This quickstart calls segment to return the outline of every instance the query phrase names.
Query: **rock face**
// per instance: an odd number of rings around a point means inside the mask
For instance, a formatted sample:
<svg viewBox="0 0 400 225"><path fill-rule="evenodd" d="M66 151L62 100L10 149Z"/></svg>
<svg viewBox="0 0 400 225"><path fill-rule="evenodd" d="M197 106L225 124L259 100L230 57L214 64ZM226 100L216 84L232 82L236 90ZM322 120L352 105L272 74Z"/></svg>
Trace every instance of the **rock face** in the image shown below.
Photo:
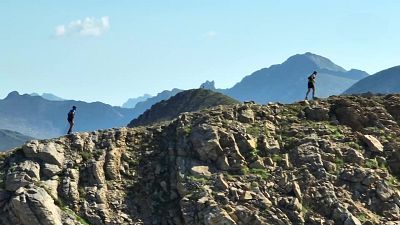
<svg viewBox="0 0 400 225"><path fill-rule="evenodd" d="M318 224L337 225L400 224L400 218L400 156L400 128L392 107L400 104L400 95L377 97L332 97L325 101L316 101L289 105L271 104L264 106L253 104L222 106L192 113L183 113L170 123L145 127L115 129L75 134L51 140L32 141L12 152L0 154L0 225L126 225L130 224L223 225L241 225L258 224L277 225Z"/></svg>

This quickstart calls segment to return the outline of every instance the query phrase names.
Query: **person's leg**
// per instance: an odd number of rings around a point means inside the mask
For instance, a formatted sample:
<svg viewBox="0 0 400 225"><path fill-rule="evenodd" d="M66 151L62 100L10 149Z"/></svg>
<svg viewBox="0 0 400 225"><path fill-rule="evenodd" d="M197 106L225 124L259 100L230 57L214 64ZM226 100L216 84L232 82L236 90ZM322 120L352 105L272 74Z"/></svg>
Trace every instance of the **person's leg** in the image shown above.
<svg viewBox="0 0 400 225"><path fill-rule="evenodd" d="M312 88L312 97L314 100L315 96L315 88L316 87Z"/></svg>
<svg viewBox="0 0 400 225"><path fill-rule="evenodd" d="M308 90L306 94L305 100L309 99L308 98L309 92L310 92L310 88L308 88Z"/></svg>
<svg viewBox="0 0 400 225"><path fill-rule="evenodd" d="M70 126L67 134L69 134L73 131L72 130L74 123L75 122L71 121L69 122Z"/></svg>

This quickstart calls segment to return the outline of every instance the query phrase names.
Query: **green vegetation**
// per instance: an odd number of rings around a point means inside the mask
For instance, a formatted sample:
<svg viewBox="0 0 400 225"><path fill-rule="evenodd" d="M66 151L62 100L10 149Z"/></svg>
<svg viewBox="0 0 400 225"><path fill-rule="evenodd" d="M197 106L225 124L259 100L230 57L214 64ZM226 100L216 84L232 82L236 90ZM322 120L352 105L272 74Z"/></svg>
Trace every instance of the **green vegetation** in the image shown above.
<svg viewBox="0 0 400 225"><path fill-rule="evenodd" d="M362 150L362 148L358 143L354 142L348 142L347 145L352 148L356 150Z"/></svg>
<svg viewBox="0 0 400 225"><path fill-rule="evenodd" d="M257 125L254 125L246 128L246 132L254 137L257 137L261 135L261 134L265 134L266 132L266 130L261 128L261 127Z"/></svg>
<svg viewBox="0 0 400 225"><path fill-rule="evenodd" d="M251 174L259 175L261 178L261 179L265 180L269 180L267 179L272 175L265 169L250 169L249 172Z"/></svg>
<svg viewBox="0 0 400 225"><path fill-rule="evenodd" d="M248 175L250 173L250 169L246 166L243 166L240 170L240 174L243 175Z"/></svg>
<svg viewBox="0 0 400 225"><path fill-rule="evenodd" d="M187 125L187 126L182 127L181 131L182 135L187 137L191 134L192 130L192 126L191 125Z"/></svg>
<svg viewBox="0 0 400 225"><path fill-rule="evenodd" d="M88 161L92 159L99 160L99 159L103 153L103 151L101 150L96 150L92 152L90 151L84 151L80 152L80 154L82 157L83 161Z"/></svg>
<svg viewBox="0 0 400 225"><path fill-rule="evenodd" d="M356 216L358 220L359 218L360 222L365 223L363 222L369 221L369 216L368 218L367 214L363 213L357 213Z"/></svg>
<svg viewBox="0 0 400 225"><path fill-rule="evenodd" d="M367 159L365 163L365 166L368 168L374 169L378 169L379 168L378 161L377 163L376 159Z"/></svg>
<svg viewBox="0 0 400 225"><path fill-rule="evenodd" d="M89 151L84 151L79 154L82 156L83 161L87 161L93 158L93 153Z"/></svg>
<svg viewBox="0 0 400 225"><path fill-rule="evenodd" d="M310 203L311 202L303 202L302 205L302 212L304 216L306 213L311 211L312 212L316 212L318 208Z"/></svg>
<svg viewBox="0 0 400 225"><path fill-rule="evenodd" d="M63 211L72 217L74 217L77 221L83 225L90 225L86 220L79 216L73 211L67 207L61 208Z"/></svg>
<svg viewBox="0 0 400 225"><path fill-rule="evenodd" d="M271 155L273 156L271 157L274 162L279 162L283 160L283 157L282 156L278 154L273 154L275 155Z"/></svg>
<svg viewBox="0 0 400 225"><path fill-rule="evenodd" d="M252 149L254 150L250 151L249 155L250 153L250 157L255 158L260 154L260 150L256 149Z"/></svg>
<svg viewBox="0 0 400 225"><path fill-rule="evenodd" d="M199 175L188 175L186 178L191 182L199 183L201 184L205 184L209 183L209 179L208 181L207 177Z"/></svg>
<svg viewBox="0 0 400 225"><path fill-rule="evenodd" d="M400 188L400 182L395 176L389 175L388 180L389 185L392 186L399 188Z"/></svg>

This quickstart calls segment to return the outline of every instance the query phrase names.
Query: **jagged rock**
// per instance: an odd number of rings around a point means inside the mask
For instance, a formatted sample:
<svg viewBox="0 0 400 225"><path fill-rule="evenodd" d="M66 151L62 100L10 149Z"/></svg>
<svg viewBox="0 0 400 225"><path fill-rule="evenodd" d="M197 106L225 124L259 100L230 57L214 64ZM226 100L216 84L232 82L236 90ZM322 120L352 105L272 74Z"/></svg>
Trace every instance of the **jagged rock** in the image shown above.
<svg viewBox="0 0 400 225"><path fill-rule="evenodd" d="M106 176L110 179L120 179L120 174L119 170L121 163L120 158L121 160L121 149L117 148L112 148L111 150L106 152L105 172Z"/></svg>
<svg viewBox="0 0 400 225"><path fill-rule="evenodd" d="M39 164L30 160L27 160L13 166L12 169L7 172L5 186L6 190L10 191L14 191L20 188L20 187L24 187L32 182L40 180L40 168Z"/></svg>
<svg viewBox="0 0 400 225"><path fill-rule="evenodd" d="M359 214L364 213L365 220L371 219L373 224L388 224L399 221L400 193L397 189L400 157L400 143L397 138L400 127L395 121L393 109L388 109L386 97L337 96L303 105L296 103L292 105L274 104L263 106L255 104L222 106L197 112L183 114L173 121L145 127L113 129L70 135L50 140L34 141L9 153L0 153L0 225L19 225L36 224L39 219L41 225L49 224L80 225L83 220L92 225L163 224L191 225L195 224L276 225L308 224L313 225L360 225ZM362 134L369 134L384 141L385 151L364 151L364 146L357 146ZM322 109L322 117L301 112L308 106L315 113ZM400 105L400 98L390 98L390 105ZM252 116L239 116L248 113Z"/></svg>
<svg viewBox="0 0 400 225"><path fill-rule="evenodd" d="M363 140L368 146L370 150L370 151L377 152L383 152L383 146L378 139L371 135L363 135Z"/></svg>
<svg viewBox="0 0 400 225"><path fill-rule="evenodd" d="M347 162L352 163L360 164L364 162L365 160L365 159L362 153L354 149L350 148L351 149L347 149L346 154L346 158L345 158Z"/></svg>
<svg viewBox="0 0 400 225"><path fill-rule="evenodd" d="M217 208L206 214L205 218L204 219L204 224L207 225L237 225L237 224L229 215L225 210L218 208Z"/></svg>
<svg viewBox="0 0 400 225"><path fill-rule="evenodd" d="M60 171L61 173L61 168L59 166L52 164L45 163L42 168L42 171L44 175L48 177L52 177L59 173Z"/></svg>
<svg viewBox="0 0 400 225"><path fill-rule="evenodd" d="M24 153L27 157L40 159L41 160L47 163L54 164L59 166L63 166L64 162L64 158L63 149L60 145L53 142L45 143L40 143L36 140L35 140L26 144L23 148Z"/></svg>
<svg viewBox="0 0 400 225"><path fill-rule="evenodd" d="M393 193L393 192L385 183L379 182L377 185L376 192L379 198L383 201L387 201L392 197Z"/></svg>
<svg viewBox="0 0 400 225"><path fill-rule="evenodd" d="M249 108L245 109L243 109L239 111L238 120L243 123L253 123L254 121L254 114L253 110L252 110Z"/></svg>
<svg viewBox="0 0 400 225"><path fill-rule="evenodd" d="M223 174L219 174L217 177L216 184L219 188L223 190L227 190L229 187L228 183L224 180L224 178Z"/></svg>
<svg viewBox="0 0 400 225"><path fill-rule="evenodd" d="M210 171L209 172L209 167L207 166L193 166L190 171L193 175L202 176L210 177L212 175Z"/></svg>
<svg viewBox="0 0 400 225"><path fill-rule="evenodd" d="M209 159L215 161L217 160L219 154L222 154L223 151L218 141L219 137L218 138L217 128L211 126L205 125L193 128L190 137L191 142L193 146L193 147L199 155L200 159L204 161L206 161Z"/></svg>
<svg viewBox="0 0 400 225"><path fill-rule="evenodd" d="M350 168L345 170L340 174L340 178L343 180L349 181L355 183L361 182L362 181L366 178L367 174L367 171L363 169L359 168L354 168L352 169Z"/></svg>
<svg viewBox="0 0 400 225"><path fill-rule="evenodd" d="M292 188L295 194L295 195L298 199L302 199L302 193L300 187L297 182L293 182L293 186Z"/></svg>
<svg viewBox="0 0 400 225"><path fill-rule="evenodd" d="M320 107L306 107L304 110L306 118L312 120L317 121L321 121L328 120L329 118L329 109L324 108Z"/></svg>
<svg viewBox="0 0 400 225"><path fill-rule="evenodd" d="M49 194L42 188L31 186L33 187L25 188L21 187L15 192L15 196L12 197L10 204L11 211L15 214L22 225L62 225L62 222L60 213L59 208L55 205L53 200Z"/></svg>
<svg viewBox="0 0 400 225"><path fill-rule="evenodd" d="M69 202L75 209L79 206L76 205L79 203L80 199L80 195L78 190L79 176L79 172L75 169L70 169L70 168L66 170L65 175L62 179L62 181L60 184L60 191L59 195L61 196Z"/></svg>
<svg viewBox="0 0 400 225"><path fill-rule="evenodd" d="M260 159L259 159L255 161L249 165L250 168L257 169L264 169L265 167L265 166L262 160Z"/></svg>
<svg viewBox="0 0 400 225"><path fill-rule="evenodd" d="M344 225L362 225L362 224L355 216L351 215L345 220Z"/></svg>

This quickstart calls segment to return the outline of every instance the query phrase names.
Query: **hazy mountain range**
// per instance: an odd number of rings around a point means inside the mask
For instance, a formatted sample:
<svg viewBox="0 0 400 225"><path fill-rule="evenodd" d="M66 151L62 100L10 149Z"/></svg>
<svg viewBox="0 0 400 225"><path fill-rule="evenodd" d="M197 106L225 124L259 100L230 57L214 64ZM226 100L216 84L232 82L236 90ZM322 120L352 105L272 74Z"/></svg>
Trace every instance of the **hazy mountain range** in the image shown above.
<svg viewBox="0 0 400 225"><path fill-rule="evenodd" d="M26 135L38 138L47 138L56 137L65 134L68 125L66 120L68 112L73 105L77 106L76 126L74 131L88 131L124 126L131 120L137 116L133 110L119 107L114 107L100 102L88 103L80 101L50 101L38 96L32 96L27 94L21 95L17 92L12 92L4 99L0 101L0 128L16 131Z"/></svg>
<svg viewBox="0 0 400 225"><path fill-rule="evenodd" d="M4 151L15 147L23 145L26 141L34 139L33 137L30 137L17 132L8 130L0 129L0 151Z"/></svg>
<svg viewBox="0 0 400 225"><path fill-rule="evenodd" d="M400 66L396 66L382 71L375 74L367 77L361 80L354 84L354 85L344 92L344 94L356 94L369 92L374 93L380 93L384 94L393 93L400 93Z"/></svg>
<svg viewBox="0 0 400 225"><path fill-rule="evenodd" d="M319 97L327 97L331 95L338 95L347 89L359 80L368 76L366 72L354 69L348 71L335 64L330 60L324 57L310 53L305 53L292 56L283 63L259 70L244 78L231 88L219 91L229 96L242 101L253 100L260 103L264 103L272 101L277 103L277 101L287 103L304 99L307 88L307 78L314 70L318 72L316 94Z"/></svg>
<svg viewBox="0 0 400 225"><path fill-rule="evenodd" d="M66 99L60 97L50 93L44 93L40 95L41 94L36 93L32 93L29 95L34 96L39 96L47 100L54 101L65 101Z"/></svg>
<svg viewBox="0 0 400 225"><path fill-rule="evenodd" d="M400 76L400 67L394 67L371 76L360 70L346 70L325 57L310 53L291 56L283 63L259 70L245 77L231 88L225 89L216 89L214 81L208 81L202 84L202 88L218 91L239 101L252 100L262 103L271 101L290 102L303 99L307 88L307 78L311 72L315 70L319 72L317 79L317 97L324 97L346 93L357 93L370 92L387 93L400 92L400 86L398 81ZM163 91L155 96L144 95L127 101L123 106L131 108L114 107L100 102L90 103L79 101L66 100L50 93L25 95L21 95L17 92L12 92L4 99L0 101L0 129L6 129L16 131L28 136L38 138L56 137L65 133L67 129L66 114L73 104L78 107L75 131L89 131L107 128L124 126L157 103L170 98L184 90L176 89ZM162 107L158 109L163 111Z"/></svg>
<svg viewBox="0 0 400 225"><path fill-rule="evenodd" d="M148 94L144 94L144 95L134 98L130 98L124 103L123 103L122 107L125 108L133 108L135 107L137 103L145 101L150 98L152 97L154 97Z"/></svg>

